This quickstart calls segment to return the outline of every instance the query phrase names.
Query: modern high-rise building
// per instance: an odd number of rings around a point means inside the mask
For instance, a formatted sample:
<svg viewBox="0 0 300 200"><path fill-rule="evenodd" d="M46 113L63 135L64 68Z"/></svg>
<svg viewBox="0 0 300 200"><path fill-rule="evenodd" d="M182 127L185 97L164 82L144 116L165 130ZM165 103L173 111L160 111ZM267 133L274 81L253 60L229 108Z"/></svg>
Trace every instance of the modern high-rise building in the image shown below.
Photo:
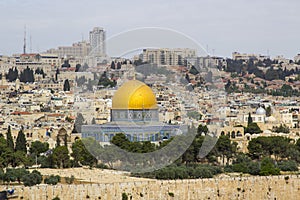
<svg viewBox="0 0 300 200"><path fill-rule="evenodd" d="M104 29L100 27L95 27L91 32L90 30L89 37L91 47L91 51L90 54L92 54L94 56L105 56L106 54L105 40L106 38Z"/></svg>

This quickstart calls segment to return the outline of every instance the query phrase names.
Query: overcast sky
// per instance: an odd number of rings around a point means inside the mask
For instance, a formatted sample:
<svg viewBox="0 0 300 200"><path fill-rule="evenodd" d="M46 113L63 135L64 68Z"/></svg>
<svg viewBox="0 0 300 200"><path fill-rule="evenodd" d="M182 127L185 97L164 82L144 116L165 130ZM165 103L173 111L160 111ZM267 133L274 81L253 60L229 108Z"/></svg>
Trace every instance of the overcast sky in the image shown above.
<svg viewBox="0 0 300 200"><path fill-rule="evenodd" d="M173 29L183 33L193 38L203 45L208 47L210 54L214 48L215 55L225 56L229 57L233 51L267 54L268 50L271 56L280 55L292 58L300 51L300 0L294 0L188 0L184 1L174 0L153 0L149 1L139 0L89 0L85 1L71 0L0 0L0 20L1 24L0 35L0 54L8 55L22 52L24 24L27 28L27 44L29 52L29 35L32 35L32 48L34 52L65 45L69 45L82 39L82 34L87 40L89 31L96 26L100 26L106 29L108 37L123 31L141 27L161 27Z"/></svg>

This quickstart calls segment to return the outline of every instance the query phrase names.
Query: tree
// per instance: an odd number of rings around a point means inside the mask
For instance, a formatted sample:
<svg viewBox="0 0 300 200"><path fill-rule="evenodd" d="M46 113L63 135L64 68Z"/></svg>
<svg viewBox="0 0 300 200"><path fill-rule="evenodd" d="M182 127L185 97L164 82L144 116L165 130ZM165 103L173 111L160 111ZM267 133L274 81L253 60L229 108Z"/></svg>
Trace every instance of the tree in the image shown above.
<svg viewBox="0 0 300 200"><path fill-rule="evenodd" d="M64 62L61 67L64 68L70 68L72 66L69 64L69 60L64 60Z"/></svg>
<svg viewBox="0 0 300 200"><path fill-rule="evenodd" d="M260 166L258 162L251 161L253 162L250 162L248 166L249 172L249 174L254 175L259 175L260 170Z"/></svg>
<svg viewBox="0 0 300 200"><path fill-rule="evenodd" d="M18 134L16 141L16 144L15 151L22 151L26 153L27 153L26 140L24 132L23 134L23 129L22 127Z"/></svg>
<svg viewBox="0 0 300 200"><path fill-rule="evenodd" d="M269 117L271 116L272 112L271 107L269 105L266 109L266 116Z"/></svg>
<svg viewBox="0 0 300 200"><path fill-rule="evenodd" d="M45 184L56 185L59 181L60 183L60 178L61 180L60 176L56 175L57 176L53 175L48 176L50 177L45 178L44 182Z"/></svg>
<svg viewBox="0 0 300 200"><path fill-rule="evenodd" d="M60 74L59 68L56 69L55 78L56 82L58 79L58 74Z"/></svg>
<svg viewBox="0 0 300 200"><path fill-rule="evenodd" d="M189 71L189 73L190 73L194 75L200 74L199 73L199 72L193 65Z"/></svg>
<svg viewBox="0 0 300 200"><path fill-rule="evenodd" d="M7 138L6 136L7 140L6 139L7 143L7 147L13 151L14 149L14 144L13 139L11 133L11 128L12 127L8 126L7 135L6 133Z"/></svg>
<svg viewBox="0 0 300 200"><path fill-rule="evenodd" d="M121 149L128 150L130 145L130 141L126 138L125 134L121 133L116 134L113 138L112 137L111 143L121 148Z"/></svg>
<svg viewBox="0 0 300 200"><path fill-rule="evenodd" d="M75 179L74 175L69 176L71 177L65 177L65 180L67 184L73 184L73 183Z"/></svg>
<svg viewBox="0 0 300 200"><path fill-rule="evenodd" d="M30 160L28 158L26 155L26 152L18 150L17 151L13 153L13 159L12 166L14 167L18 166L22 164L25 166L27 166L28 165Z"/></svg>
<svg viewBox="0 0 300 200"><path fill-rule="evenodd" d="M250 141L248 145L249 155L254 159L258 159L263 156L274 156L276 160L282 159L285 158L289 158L289 150L291 146L290 141L290 139L283 137L275 136L272 136L268 137L260 137L254 138Z"/></svg>
<svg viewBox="0 0 300 200"><path fill-rule="evenodd" d="M56 147L60 146L60 139L58 135L57 134L56 141Z"/></svg>
<svg viewBox="0 0 300 200"><path fill-rule="evenodd" d="M66 91L70 91L70 86L69 81L67 78L64 82L63 90Z"/></svg>
<svg viewBox="0 0 300 200"><path fill-rule="evenodd" d="M225 164L224 162L225 156L228 160L228 158L231 158L236 151L236 148L237 144L235 143L231 143L231 141L229 137L224 135L225 136L220 136L217 142L216 147L216 151L217 149L218 154L222 156L222 161L223 165Z"/></svg>
<svg viewBox="0 0 300 200"><path fill-rule="evenodd" d="M256 134L261 133L262 132L258 125L256 124L258 123L250 123L245 129L245 133Z"/></svg>
<svg viewBox="0 0 300 200"><path fill-rule="evenodd" d="M111 69L115 69L115 62L113 60L111 64Z"/></svg>
<svg viewBox="0 0 300 200"><path fill-rule="evenodd" d="M248 118L248 127L252 122L253 124L253 120L251 116L251 113L249 111Z"/></svg>
<svg viewBox="0 0 300 200"><path fill-rule="evenodd" d="M190 118L197 119L195 120L200 120L202 117L200 113L196 111L190 111L192 112L187 112L187 116Z"/></svg>
<svg viewBox="0 0 300 200"><path fill-rule="evenodd" d="M17 168L15 169L10 169L12 170L11 173L15 175L14 176L18 182L19 184L21 181L22 177L28 174L29 174L29 170L28 172L25 168Z"/></svg>
<svg viewBox="0 0 300 200"><path fill-rule="evenodd" d="M8 72L8 74L6 74L6 79L10 82L14 82L18 77L18 72L17 68L12 69L11 67Z"/></svg>
<svg viewBox="0 0 300 200"><path fill-rule="evenodd" d="M290 132L289 127L284 124L283 126L282 123L279 127L275 126L276 127L273 127L272 131L278 133L289 133Z"/></svg>
<svg viewBox="0 0 300 200"><path fill-rule="evenodd" d="M79 72L80 68L81 68L81 64L76 64L76 67L75 72Z"/></svg>
<svg viewBox="0 0 300 200"><path fill-rule="evenodd" d="M77 113L77 117L76 117L74 125L74 129L73 129L72 133L81 133L81 128L84 123L84 118L82 114L81 113Z"/></svg>
<svg viewBox="0 0 300 200"><path fill-rule="evenodd" d="M76 167L84 165L87 165L92 166L97 164L97 160L87 149L85 145L82 141L83 140L76 140L75 143L72 144L72 151L71 156L73 157L74 161L75 168Z"/></svg>
<svg viewBox="0 0 300 200"><path fill-rule="evenodd" d="M68 135L66 133L64 136L64 146L67 146L68 142Z"/></svg>
<svg viewBox="0 0 300 200"><path fill-rule="evenodd" d="M115 81L111 81L106 75L106 72L104 72L100 77L98 83L99 86L108 87L112 87L116 86L116 82Z"/></svg>
<svg viewBox="0 0 300 200"><path fill-rule="evenodd" d="M279 175L280 173L280 169L276 167L275 166L275 165L272 159L268 157L266 157L262 160L261 165L260 172L259 174L263 176L275 175Z"/></svg>
<svg viewBox="0 0 300 200"><path fill-rule="evenodd" d="M0 179L2 182L3 185L5 174L2 168L0 168Z"/></svg>
<svg viewBox="0 0 300 200"><path fill-rule="evenodd" d="M30 83L34 82L34 74L33 70L31 70L27 65L27 68L21 72L20 77L20 81L26 83L26 82L30 82Z"/></svg>
<svg viewBox="0 0 300 200"><path fill-rule="evenodd" d="M209 130L208 129L206 125L204 126L201 124L200 124L197 129L197 133L200 134L205 133L203 134L207 134Z"/></svg>
<svg viewBox="0 0 300 200"><path fill-rule="evenodd" d="M279 166L280 170L285 171L297 171L299 170L298 167L297 163L295 161L291 160L286 160L288 161L282 161L278 163L278 168Z"/></svg>
<svg viewBox="0 0 300 200"><path fill-rule="evenodd" d="M30 151L30 155L31 154L39 156L42 153L46 152L49 148L49 144L47 142L43 143L39 141L35 141L31 143Z"/></svg>
<svg viewBox="0 0 300 200"><path fill-rule="evenodd" d="M117 69L121 69L121 63L119 61L117 64Z"/></svg>
<svg viewBox="0 0 300 200"><path fill-rule="evenodd" d="M23 182L25 186L29 186L30 187L41 183L42 181L42 176L40 172L36 170L33 170L32 173L29 173L23 176L22 178L22 182Z"/></svg>
<svg viewBox="0 0 300 200"><path fill-rule="evenodd" d="M55 165L60 168L65 168L69 166L69 158L70 160L68 148L65 146L59 146L57 147L53 150L52 158Z"/></svg>

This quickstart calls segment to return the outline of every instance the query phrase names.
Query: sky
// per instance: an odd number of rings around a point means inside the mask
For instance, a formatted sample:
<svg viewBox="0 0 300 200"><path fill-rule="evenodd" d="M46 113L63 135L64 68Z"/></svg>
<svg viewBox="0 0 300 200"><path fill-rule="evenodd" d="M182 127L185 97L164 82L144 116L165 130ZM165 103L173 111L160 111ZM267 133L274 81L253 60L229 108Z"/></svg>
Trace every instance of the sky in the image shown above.
<svg viewBox="0 0 300 200"><path fill-rule="evenodd" d="M294 0L184 0L153 0L149 1L139 0L88 0L84 1L72 0L0 0L0 55L10 55L14 53L21 53L23 46L24 28L26 24L27 36L27 50L30 51L30 45L33 52L40 52L60 46L66 46L83 39L88 39L88 32L97 26L105 28L108 38L121 32L142 27L158 27L176 30L192 38L206 48L210 54L227 57L231 57L232 52L268 54L272 56L281 55L292 58L300 52L300 0ZM32 39L30 44L30 34Z"/></svg>

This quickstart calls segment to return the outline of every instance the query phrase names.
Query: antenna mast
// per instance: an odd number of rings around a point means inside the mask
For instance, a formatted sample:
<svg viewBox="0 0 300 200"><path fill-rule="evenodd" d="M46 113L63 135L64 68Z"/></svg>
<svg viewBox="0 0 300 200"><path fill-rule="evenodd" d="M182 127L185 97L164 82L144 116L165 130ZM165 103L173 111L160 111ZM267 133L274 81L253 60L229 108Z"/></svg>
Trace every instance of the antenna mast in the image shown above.
<svg viewBox="0 0 300 200"><path fill-rule="evenodd" d="M32 53L32 36L30 34L30 53Z"/></svg>
<svg viewBox="0 0 300 200"><path fill-rule="evenodd" d="M26 24L24 27L24 41L23 50L23 54L26 54Z"/></svg>

